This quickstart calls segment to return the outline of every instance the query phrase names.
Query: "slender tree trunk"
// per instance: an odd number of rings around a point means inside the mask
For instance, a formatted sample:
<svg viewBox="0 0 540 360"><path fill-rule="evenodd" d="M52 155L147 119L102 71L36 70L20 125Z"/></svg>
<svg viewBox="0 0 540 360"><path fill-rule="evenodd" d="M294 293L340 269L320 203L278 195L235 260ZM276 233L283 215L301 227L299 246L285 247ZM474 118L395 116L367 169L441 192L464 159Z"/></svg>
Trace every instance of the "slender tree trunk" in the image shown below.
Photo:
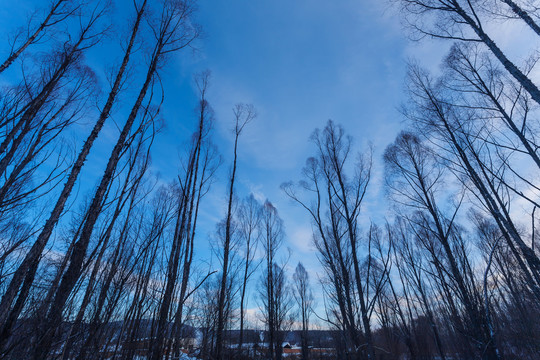
<svg viewBox="0 0 540 360"><path fill-rule="evenodd" d="M244 273L241 293L240 304L240 321L239 347L240 354L243 354L244 319L244 306L247 284L249 268L249 255L250 257L249 250L246 255L246 260L244 268ZM249 243L250 239L248 237L247 248L249 249Z"/></svg>
<svg viewBox="0 0 540 360"><path fill-rule="evenodd" d="M123 128L118 140L110 156L106 169L89 208L88 216L82 229L80 239L76 242L71 259L70 264L63 277L48 314L47 319L48 326L56 327L60 323L64 306L67 299L80 275L80 271L93 230L98 218L105 194L117 165L120 158L121 151L124 149L126 139L130 131L155 74L163 45L162 40L159 40L151 60L144 84ZM44 336L36 348L34 358L37 360L45 357L49 350L52 342L52 330L44 330Z"/></svg>
<svg viewBox="0 0 540 360"><path fill-rule="evenodd" d="M193 214L196 197L198 207L200 192L197 192L197 186L199 179L199 162L202 145L205 117L205 111L206 101L203 93L200 106L198 133L197 139L191 152L184 185L181 190L182 191L181 200L179 205L177 222L174 237L173 247L169 261L168 273L165 291L160 310L158 323L157 336L152 352L152 359L157 360L162 356L164 336L173 295L175 285L177 281L180 257L184 247L184 262L179 302L172 334L177 334L180 330L183 304L187 286L191 262L190 258L193 250L192 244L194 232L192 228Z"/></svg>
<svg viewBox="0 0 540 360"><path fill-rule="evenodd" d="M165 291L163 295L158 315L157 324L156 336L150 348L151 356L151 360L158 360L163 354L163 346L166 339L165 335L169 316L170 308L172 302L172 298L177 278L179 262L182 249L182 245L185 239L188 206L191 195L189 192L191 188L191 184L193 173L193 164L191 160L188 172L188 183L181 195L181 199L178 208L178 214L172 246L171 253L169 257L167 271L167 278L165 287Z"/></svg>
<svg viewBox="0 0 540 360"><path fill-rule="evenodd" d="M228 204L225 228L225 239L223 257L223 267L218 300L218 319L216 333L216 349L215 353L216 360L223 360L223 343L225 323L226 322L224 310L226 294L226 287L228 278L229 256L231 237L232 211L234 192L234 187L237 165L237 151L238 139L240 134L238 130L238 120L237 118L233 157L233 162L232 171L229 183L228 200Z"/></svg>
<svg viewBox="0 0 540 360"><path fill-rule="evenodd" d="M357 253L356 231L356 227L350 214L346 191L340 169L336 166L336 174L339 182L341 194L345 214L344 214L348 229L348 235L351 246L351 250L353 258L353 265L360 306L361 317L364 329L366 339L368 355L368 359L376 360L373 344L373 340L370 322L368 315L368 310L366 306L364 290L362 284L359 265L359 261Z"/></svg>
<svg viewBox="0 0 540 360"><path fill-rule="evenodd" d="M456 4L455 9L456 13L468 24L477 35L510 74L523 86L533 99L535 101L540 105L540 91L536 85L512 62L511 62L497 45L483 29L480 25L475 22L465 11L465 10Z"/></svg>
<svg viewBox="0 0 540 360"><path fill-rule="evenodd" d="M18 48L10 54L8 58L0 65L0 74L9 67L22 53L29 46L34 43L41 32L48 26L49 26L49 22L56 11L65 0L58 0L52 7L43 21L33 34Z"/></svg>
<svg viewBox="0 0 540 360"><path fill-rule="evenodd" d="M527 12L527 11L523 10L517 3L512 0L501 0L509 6L515 14L519 16L536 34L540 36L540 26L531 18Z"/></svg>
<svg viewBox="0 0 540 360"><path fill-rule="evenodd" d="M127 67L132 50L146 3L145 0L138 13L136 21L132 31L128 47L126 49L123 60L108 98L99 118L83 146L72 168L65 184L51 214L45 224L37 239L14 274L10 283L0 302L0 325L4 324L5 320L9 314L11 306L24 280L24 284L19 294L19 302L24 303L25 302L34 279L38 266L39 259L64 209L66 203L95 140L103 127L105 121L109 116L112 108L124 79L124 74ZM18 317L20 310L12 314L16 317Z"/></svg>

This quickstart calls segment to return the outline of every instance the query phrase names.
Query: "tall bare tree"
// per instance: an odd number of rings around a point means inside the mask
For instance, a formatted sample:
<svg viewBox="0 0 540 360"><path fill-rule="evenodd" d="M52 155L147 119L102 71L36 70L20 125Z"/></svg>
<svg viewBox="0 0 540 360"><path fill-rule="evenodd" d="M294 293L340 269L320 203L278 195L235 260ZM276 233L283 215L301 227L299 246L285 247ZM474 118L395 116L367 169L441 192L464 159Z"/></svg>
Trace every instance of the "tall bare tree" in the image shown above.
<svg viewBox="0 0 540 360"><path fill-rule="evenodd" d="M367 345L367 356L374 360L375 354L370 319L369 298L367 290L369 276L362 276L362 262L358 253L361 245L358 220L371 175L371 156L359 156L354 164L350 165L352 138L346 135L342 127L330 121L322 131L316 129L311 138L317 149L316 157L308 159L304 173L305 179L299 186L312 193L316 200L313 206L309 205L296 194L294 188L290 183L283 186L287 194L309 212L316 226L316 244L322 256L323 262L329 269L332 282L336 288L337 303L342 315L341 321L347 330L350 341L348 345L349 349L358 359L361 355L361 346L354 307L360 308L360 319ZM346 175L349 169L353 170L353 176Z"/></svg>
<svg viewBox="0 0 540 360"><path fill-rule="evenodd" d="M385 161L388 173L387 177L389 185L394 192L399 194L398 201L402 201L407 206L412 207L419 212L412 221L432 233L442 246L443 252L449 264L449 269L459 293L470 322L470 336L477 340L480 355L487 359L498 359L498 353L496 344L489 334L481 305L477 300L477 294L471 291L452 245L452 238L456 231L455 219L461 204L461 200L457 199L457 204L448 217L444 215L436 199L440 197L438 193L443 183L444 172L430 152L414 134L402 132L397 138L394 144L390 145L385 152ZM420 212L426 212L427 216Z"/></svg>
<svg viewBox="0 0 540 360"><path fill-rule="evenodd" d="M289 330L292 325L292 318L291 314L292 302L292 298L290 292L290 287L286 278L285 269L286 262L280 262L278 258L278 250L282 246L284 238L283 222L278 213L276 208L267 200L263 206L262 215L262 240L265 257L265 266L263 274L261 276L261 286L259 290L261 305L262 319L266 326L268 341L268 358L274 360L281 359L283 350L282 344L285 336L285 332Z"/></svg>
<svg viewBox="0 0 540 360"><path fill-rule="evenodd" d="M313 311L313 303L314 299L309 280L309 276L308 273L300 261L299 262L293 275L295 292L293 293L300 313L301 323L302 323L301 332L302 359L306 360L309 359L309 340L310 318L311 314Z"/></svg>
<svg viewBox="0 0 540 360"><path fill-rule="evenodd" d="M157 360L163 355L163 343L168 326L169 314L173 300L174 290L181 270L181 286L175 323L176 331L179 331L183 315L182 310L185 300L193 253L193 247L199 203L203 195L208 191L207 187L215 170L215 166L212 162L212 145L209 140L212 118L212 111L206 99L206 95L209 78L209 74L205 73L197 81L200 93L197 130L193 137L193 143L189 153L189 157L183 178L179 177L180 183L179 189L177 215L173 237L171 252L168 261L166 286L161 302L156 333L156 340L152 348L152 357ZM181 265L182 256L184 260Z"/></svg>
<svg viewBox="0 0 540 360"><path fill-rule="evenodd" d="M36 241L15 272L6 291L3 295L0 304L0 326L2 326L1 336L3 340L8 336L11 326L22 310L35 276L41 255L62 212L92 145L109 113L116 94L109 96L110 101L109 108L103 113L90 136L85 143L76 161L73 165L67 180L50 216ZM95 9L85 26L81 30L80 37L77 43L68 48L72 51L66 54L64 61L58 70L65 69L74 56L80 56L80 51L95 44L102 34L102 30L94 30L99 24L99 20L104 14L104 10ZM61 75L56 72L47 86L52 86L56 78ZM120 71L116 90L119 91L122 75ZM18 291L19 293L17 301L13 304ZM129 50L126 56L129 60ZM39 93L38 98L43 95ZM19 137L24 135L20 133ZM4 142L8 141L7 137ZM15 139L12 150L16 141Z"/></svg>
<svg viewBox="0 0 540 360"><path fill-rule="evenodd" d="M243 352L244 330L245 308L247 301L247 295L248 283L251 277L259 266L261 262L255 260L257 255L258 245L260 240L261 212L261 206L252 194L241 203L238 213L238 221L240 241L243 245L243 270L240 300L240 326L239 345L240 352Z"/></svg>
<svg viewBox="0 0 540 360"><path fill-rule="evenodd" d="M55 327L59 326L62 316L62 312L66 301L81 273L81 269L89 242L102 207L106 192L118 163L121 153L124 149L129 135L149 90L156 81L156 73L164 60L167 54L189 46L197 37L199 33L198 28L192 25L191 18L193 11L193 4L189 2L166 1L162 5L160 16L156 23L151 25L155 33L155 44L151 54L144 82L140 89L139 93L123 127L119 137L112 151L104 173L93 198L79 238L74 245L69 264L63 276L48 312L46 323L47 327L42 326L42 335L35 348L34 358L41 358L47 354L52 343ZM157 114L159 107L152 112L147 104L142 115L143 122L146 117L154 118ZM152 89L147 101L150 105L153 98L154 93Z"/></svg>
<svg viewBox="0 0 540 360"><path fill-rule="evenodd" d="M464 0L399 0L412 30L422 36L429 36L435 38L446 39L467 42L482 42L509 73L530 95L534 101L540 104L540 91L535 83L527 76L526 71L521 70L518 66L511 61L486 30L489 19L483 19L480 2Z"/></svg>
<svg viewBox="0 0 540 360"><path fill-rule="evenodd" d="M233 162L229 182L227 211L225 221L223 252L223 264L221 276L221 285L218 300L218 316L216 332L215 356L217 360L222 360L223 356L224 330L226 321L225 314L226 289L229 280L228 277L230 250L232 239L232 232L231 228L233 219L233 211L234 187L236 178L237 162L237 151L239 138L245 126L257 116L253 105L237 104L233 110L235 118L234 137Z"/></svg>
<svg viewBox="0 0 540 360"><path fill-rule="evenodd" d="M32 20L35 14L32 15L28 22L28 25L17 31L14 37L11 41L10 53L0 66L0 73L7 69L28 47L40 41L46 31L65 21L75 15L80 9L80 7L77 2L65 0L54 0L48 4L48 8L43 18L37 27L35 27Z"/></svg>

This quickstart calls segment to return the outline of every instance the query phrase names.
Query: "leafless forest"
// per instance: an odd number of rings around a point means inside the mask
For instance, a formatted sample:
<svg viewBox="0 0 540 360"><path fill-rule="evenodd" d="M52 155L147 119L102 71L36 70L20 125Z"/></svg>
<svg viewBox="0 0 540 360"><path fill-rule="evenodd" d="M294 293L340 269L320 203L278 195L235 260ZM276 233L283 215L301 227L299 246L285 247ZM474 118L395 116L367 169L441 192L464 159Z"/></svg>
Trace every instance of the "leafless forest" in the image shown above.
<svg viewBox="0 0 540 360"><path fill-rule="evenodd" d="M152 170L151 149L168 119L161 112L166 91L162 77L174 56L190 56L204 30L196 22L197 0L134 0L122 5L122 18L109 16L113 0L53 0L40 2L32 15L4 34L0 65L0 358L5 359L356 359L486 359L540 359L540 251L536 240L540 215L540 124L539 55L531 43L530 57L517 59L508 55L489 33L494 27L518 22L540 37L540 3L534 0L393 0L387 5L397 10L409 36L420 42L433 37L450 48L436 74L424 69L421 60L411 61L404 87L408 99L401 108L404 129L385 150L357 149L352 140L361 134L348 133L338 122L328 121L324 128L313 129L310 139L313 153L291 179L281 179L283 193L309 217L321 273L309 273L302 263L290 263L286 255L286 231L276 205L237 191L238 179L248 176L238 164L245 129L260 118L254 105L238 102L227 119L216 119L207 93L213 82L209 72L192 75L198 97L189 140L175 166L181 170L170 184L158 180ZM224 184L222 220L216 224L211 241L197 226L201 205L215 182ZM384 221L366 224L363 203L372 189L376 163L381 166L389 217ZM228 121L232 130L232 148L218 149L213 142L215 121ZM212 241L214 264L194 261L196 243ZM102 56L99 64L89 53L112 51L101 46L105 38L114 41L119 58ZM247 308L257 306L256 323L246 320ZM80 177L87 167L95 167L95 178ZM103 136L110 138L110 147L93 146ZM76 147L70 140L74 134L84 134ZM227 178L218 177L218 167L226 167ZM91 163L97 157L104 159L102 167Z"/></svg>

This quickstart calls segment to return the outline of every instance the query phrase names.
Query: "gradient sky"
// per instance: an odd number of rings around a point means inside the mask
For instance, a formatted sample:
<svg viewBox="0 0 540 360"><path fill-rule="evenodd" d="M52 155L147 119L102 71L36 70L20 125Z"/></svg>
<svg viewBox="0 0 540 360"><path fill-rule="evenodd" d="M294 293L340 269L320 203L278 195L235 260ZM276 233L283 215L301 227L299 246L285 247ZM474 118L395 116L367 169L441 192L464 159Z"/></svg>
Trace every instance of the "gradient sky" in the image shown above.
<svg viewBox="0 0 540 360"><path fill-rule="evenodd" d="M355 138L356 150L365 150L370 142L375 148L375 174L364 213L381 220L386 208L380 182L382 170L380 156L387 144L391 142L401 127L401 117L396 109L402 101L407 58L412 54L412 45L404 35L400 23L381 1L341 0L337 1L304 0L292 1L276 0L260 1L237 0L233 1L202 1L198 18L208 36L201 42L199 55L188 66L211 70L213 76L209 100L216 112L216 124L218 143L226 162L220 172L221 180L207 200L201 223L201 231L212 232L215 222L225 215L224 201L226 190L223 185L229 168L232 145L232 105L237 102L253 103L259 115L248 127L240 142L238 197L253 192L259 200L269 199L276 206L285 223L286 239L282 251L284 257L288 246L292 251L289 266L291 275L298 261L302 261L309 272L314 286L319 310L323 305L316 278L321 274L316 252L311 244L312 236L310 220L302 209L291 202L278 187L282 182L299 180L306 158L315 153L309 137L315 128L322 128L329 118L340 124ZM203 258L208 250L206 242L201 240L199 254ZM252 298L248 306L255 312L257 302ZM216 214L213 202L221 211ZM182 73L190 72L183 67Z"/></svg>
<svg viewBox="0 0 540 360"><path fill-rule="evenodd" d="M375 177L366 211L372 210L380 216L385 209L376 176L382 171L379 160L381 153L400 128L400 116L396 109L402 100L405 67L410 45L403 33L400 24L380 1L352 1L346 0L333 2L313 0L285 1L209 1L201 2L199 18L208 36L201 42L201 54L190 65L196 68L209 68L213 75L211 92L209 99L216 112L218 142L226 160L230 159L231 141L232 107L235 102L253 102L260 116L246 129L240 144L239 181L238 196L252 192L261 200L268 199L275 204L285 223L287 235L287 246L293 250L292 267L301 259L308 270L316 270L319 266L311 243L311 225L303 210L294 205L278 188L283 181L300 179L300 173L306 159L314 150L308 139L314 129L323 127L329 118L343 125L348 133L354 137L357 150L365 149L370 141L375 146ZM217 203L223 200L225 192L222 181L211 195ZM227 162L221 173L225 179L228 166ZM224 211L216 216L222 217Z"/></svg>
<svg viewBox="0 0 540 360"><path fill-rule="evenodd" d="M390 8L389 1L371 0L344 0L334 1L312 0L216 0L200 2L199 20L207 35L200 43L200 54L187 60L184 54L177 70L183 82L196 69L211 69L213 76L209 100L216 112L217 141L226 162L220 172L220 181L207 199L201 222L204 231L211 235L215 223L225 215L224 201L226 190L223 185L228 172L232 147L232 105L238 102L254 103L259 115L248 127L240 142L238 197L242 197L252 192L261 200L268 199L276 206L285 223L286 239L284 246L291 248L290 275L299 260L303 262L315 286L320 267L312 241L311 223L303 210L291 202L278 187L282 182L299 180L306 158L315 152L308 139L314 128L322 128L329 118L340 124L355 138L356 151L364 151L370 143L374 148L374 173L365 204L362 222L367 225L371 219L382 225L389 212L382 184L382 152L405 125L398 108L406 99L404 92L407 62L412 59L436 73L451 43L425 39L420 42L411 41L395 8ZM526 27L508 22L503 24L489 24L489 30L500 45L520 63L527 54L519 53L519 49L530 49L531 37ZM207 244L201 237L199 255L203 258L207 253ZM167 167L166 158L155 156L157 168ZM155 154L168 151L166 147L156 150ZM255 308L257 303L251 299L250 306ZM318 309L324 305L319 297Z"/></svg>
<svg viewBox="0 0 540 360"><path fill-rule="evenodd" d="M370 142L375 148L374 176L365 208L365 222L371 218L382 219L386 208L380 181L382 170L380 156L387 144L391 142L401 127L401 118L397 108L403 100L404 81L407 59L412 53L425 58L433 56L428 46L419 47L407 40L399 20L385 2L373 0L347 0L333 1L311 0L200 0L197 18L206 35L196 44L198 49L195 53L186 51L175 56L164 71L165 99L162 115L167 125L154 144L152 170L165 182L173 180L178 172L179 158L186 140L193 130L195 108L197 101L192 74L208 69L212 72L209 101L215 111L215 139L224 161L218 173L218 180L204 201L200 214L196 256L202 261L208 261L211 256L209 241L217 223L225 215L226 183L232 156L232 109L235 103L253 103L259 115L246 129L239 143L237 197L242 198L252 193L261 201L268 199L275 205L284 221L286 233L283 255L289 247L293 253L289 261L290 276L298 261L302 261L309 272L315 287L320 266L311 243L311 224L304 211L290 201L279 188L282 182L300 180L302 166L314 150L308 139L315 128L322 128L329 118L340 124L355 138L356 151L365 150ZM109 150L118 135L118 129L109 121L95 146L84 170L77 199L92 189L103 170ZM25 15L45 3L35 0L20 0L0 9L0 29L7 31L23 24ZM111 63L121 55L112 44L105 44L102 48L87 55L87 61L101 71L104 63ZM113 15L124 18L127 12L132 15L131 0L119 0ZM80 143L86 135L86 128L95 120L91 118L74 136L74 143ZM124 120L123 114L120 110L112 119L119 124ZM256 302L252 300L249 306L256 307Z"/></svg>
<svg viewBox="0 0 540 360"><path fill-rule="evenodd" d="M340 124L355 138L356 150L365 150L370 142L374 147L374 174L364 210L364 221L383 219L387 209L381 184L382 170L381 154L403 126L402 117L397 109L404 100L404 84L407 60L413 57L435 72L449 43L426 41L416 43L408 39L395 9L391 9L385 0L200 0L197 19L206 34L197 44L198 52L182 52L171 61L163 76L166 92L163 116L167 125L153 148L153 171L160 174L163 181L171 181L177 175L179 152L193 128L196 99L192 78L193 74L207 69L212 72L209 100L215 111L215 139L224 160L213 189L204 202L199 222L199 236L196 249L198 260L210 258L209 238L225 213L226 183L231 160L232 146L232 108L237 102L253 103L259 115L246 129L240 141L239 154L237 196L243 198L251 192L261 201L268 199L276 206L285 223L286 233L285 247L291 248L292 254L289 264L292 269L298 261L303 261L315 284L319 267L316 254L311 244L311 225L305 213L291 202L279 189L281 182L299 180L306 158L315 152L308 139L314 128L322 128L329 118ZM23 24L22 17L39 1L21 0L0 8L0 30ZM86 170L88 174L100 174L107 155L102 148L94 152ZM499 43L511 49L518 49L527 38L512 37L502 29L497 34ZM88 61L95 64L111 60L116 55L101 51L89 54ZM112 125L99 137L102 144L111 144L118 134ZM125 6L131 13L130 0L121 0L115 11L121 16Z"/></svg>

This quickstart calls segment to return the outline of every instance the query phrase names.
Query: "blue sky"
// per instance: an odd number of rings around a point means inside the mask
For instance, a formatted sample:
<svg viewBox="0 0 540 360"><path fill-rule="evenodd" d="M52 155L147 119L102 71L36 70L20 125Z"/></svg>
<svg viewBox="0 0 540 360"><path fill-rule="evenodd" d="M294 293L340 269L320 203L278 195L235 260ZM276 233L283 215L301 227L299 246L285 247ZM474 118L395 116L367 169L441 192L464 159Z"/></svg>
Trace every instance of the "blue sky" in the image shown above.
<svg viewBox="0 0 540 360"><path fill-rule="evenodd" d="M364 150L371 142L375 149L375 174L365 208L365 215L381 220L386 210L380 179L382 174L381 153L401 128L401 118L397 108L402 101L407 59L417 46L408 41L396 16L380 1L329 1L309 0L287 1L258 1L237 0L233 1L204 1L200 3L199 19L207 35L200 43L200 53L193 58L182 55L177 69L171 68L171 74L178 71L182 83L192 69L211 69L213 77L209 99L216 112L217 141L226 162L220 172L220 179L205 204L199 234L212 232L216 221L226 212L223 203L226 191L223 185L227 175L232 147L232 106L237 102L252 102L260 115L248 127L240 142L239 182L237 188L240 198L253 191L261 200L267 198L275 204L285 223L286 239L284 246L292 250L289 264L292 271L299 260L304 263L316 288L320 268L316 253L311 244L311 224L304 211L290 201L279 188L282 182L299 179L306 159L314 150L308 139L314 129L323 127L329 118L338 122L354 137L357 150ZM201 238L198 255L203 259L209 252L207 242ZM256 301L251 299L248 306L256 309ZM158 167L158 152L168 150L157 148L155 154ZM324 305L317 295L319 309Z"/></svg>
<svg viewBox="0 0 540 360"><path fill-rule="evenodd" d="M364 210L367 222L370 217L380 221L384 217L386 209L381 181L382 172L381 153L402 127L401 118L397 108L404 99L404 83L407 59L413 55L435 68L442 54L440 43L414 43L408 40L398 17L385 1L369 0L345 0L333 1L311 0L200 0L197 18L206 35L197 42L198 52L184 51L171 60L163 75L166 94L162 115L167 125L153 147L153 170L165 181L173 180L177 173L182 146L192 131L196 98L192 78L193 73L208 69L212 72L209 100L216 113L215 140L224 159L217 181L204 203L200 218L196 254L199 259L209 259L209 240L217 222L225 215L226 182L232 154L232 108L237 102L253 103L259 115L247 128L240 141L237 195L242 198L253 192L259 200L269 199L277 208L285 223L286 241L284 246L292 249L291 268L299 261L303 262L315 283L319 269L316 253L311 245L311 227L307 215L283 194L278 186L285 181L299 180L305 160L314 150L308 139L314 129L323 127L329 118L340 124L355 138L356 150L365 150L370 142L374 147L374 176ZM84 170L82 189L91 187L103 169L108 147L115 141L118 133L114 126L109 122ZM23 16L41 1L20 0L0 9L0 22L5 30L24 23ZM121 52L108 51L110 44L88 55L88 63L93 64L113 61ZM118 1L115 15L121 18L132 11L129 0ZM124 120L121 110L112 118L120 122ZM80 142L84 137L74 134L74 143Z"/></svg>
<svg viewBox="0 0 540 360"><path fill-rule="evenodd" d="M324 126L328 118L338 122L354 137L358 150L365 149L370 141L375 146L375 172L378 176L382 170L378 157L400 128L400 115L396 109L402 100L405 66L410 44L403 33L399 22L380 1L341 1L333 2L312 0L286 1L201 1L199 19L208 36L201 42L199 57L190 60L189 66L211 69L213 75L210 101L216 111L216 124L219 145L226 160L230 159L232 107L235 102L251 102L257 108L259 116L246 130L240 144L239 183L238 195L254 192L261 198L267 198L275 204L284 220L287 232L287 244L293 251L292 266L301 259L308 269L318 269L316 255L311 246L311 229L309 221L302 210L290 202L278 188L283 181L300 179L300 172L307 157L314 152L308 139L313 130ZM381 217L385 207L376 175L366 212L374 210ZM223 199L226 191L220 183L211 196L218 202ZM227 175L226 166L222 170L222 179Z"/></svg>

